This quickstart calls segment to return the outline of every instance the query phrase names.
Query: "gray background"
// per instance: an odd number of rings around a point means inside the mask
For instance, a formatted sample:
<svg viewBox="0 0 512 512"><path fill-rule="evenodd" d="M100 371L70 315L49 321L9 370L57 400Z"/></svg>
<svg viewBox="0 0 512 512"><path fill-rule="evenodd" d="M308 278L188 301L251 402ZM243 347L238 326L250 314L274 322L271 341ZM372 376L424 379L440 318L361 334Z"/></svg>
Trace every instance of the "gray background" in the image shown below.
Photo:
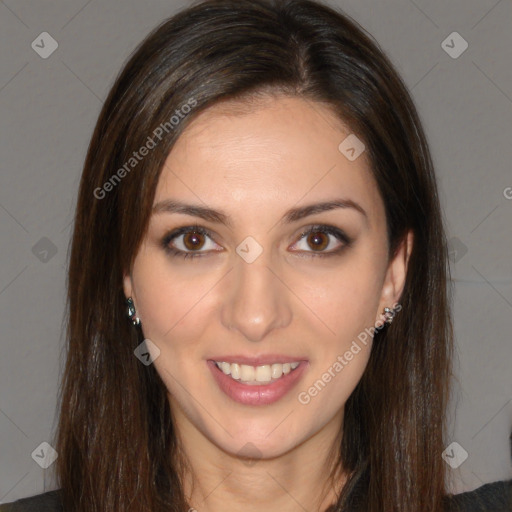
<svg viewBox="0 0 512 512"><path fill-rule="evenodd" d="M52 488L50 470L43 470L30 456L41 443L52 439L56 418L56 395L63 354L62 326L68 245L78 182L89 139L104 98L128 55L151 29L188 2L156 0L141 1L100 0L8 0L0 1L0 110L1 122L0 197L0 311L1 339L0 388L0 504ZM512 309L512 138L512 5L510 0L384 0L331 0L330 5L341 7L371 33L386 51L411 89L429 139L438 175L452 249L452 276L456 284L454 309L457 345L455 398L450 409L450 442L457 441L468 453L468 459L452 472L454 493L469 490L488 482L512 477L509 437L512 423L511 327ZM42 59L30 45L44 31L57 40L59 47L48 59ZM470 44L466 51L454 59L443 49L442 42L455 30ZM461 48L459 42L446 41L456 51Z"/></svg>

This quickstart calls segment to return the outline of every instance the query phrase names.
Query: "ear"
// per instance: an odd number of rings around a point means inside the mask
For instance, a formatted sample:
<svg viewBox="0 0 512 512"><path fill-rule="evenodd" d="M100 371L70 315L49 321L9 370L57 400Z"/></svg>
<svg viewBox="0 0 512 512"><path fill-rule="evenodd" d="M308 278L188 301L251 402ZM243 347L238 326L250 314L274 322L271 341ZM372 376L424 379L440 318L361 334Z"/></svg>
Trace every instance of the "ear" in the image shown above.
<svg viewBox="0 0 512 512"><path fill-rule="evenodd" d="M125 273L123 279L123 287L124 293L126 298L133 297L133 287L132 278L130 273Z"/></svg>
<svg viewBox="0 0 512 512"><path fill-rule="evenodd" d="M384 318L382 313L385 307L393 308L398 302L404 288L408 265L409 260L412 249L414 236L412 231L408 231L406 236L402 240L393 259L389 263L382 289L381 298L379 304L379 309L377 313L376 323L381 323Z"/></svg>

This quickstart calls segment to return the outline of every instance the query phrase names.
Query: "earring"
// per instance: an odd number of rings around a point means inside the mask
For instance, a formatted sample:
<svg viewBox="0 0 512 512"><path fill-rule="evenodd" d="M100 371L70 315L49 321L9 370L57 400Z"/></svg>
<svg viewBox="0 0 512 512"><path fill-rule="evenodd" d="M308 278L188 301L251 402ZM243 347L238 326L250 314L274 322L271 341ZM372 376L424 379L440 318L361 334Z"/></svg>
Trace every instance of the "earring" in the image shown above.
<svg viewBox="0 0 512 512"><path fill-rule="evenodd" d="M126 300L127 308L127 315L131 320L134 326L139 325L140 325L140 318L136 316L136 312L135 307L133 301L131 297L130 297Z"/></svg>
<svg viewBox="0 0 512 512"><path fill-rule="evenodd" d="M396 310L391 308L385 307L383 313L383 314L385 317L385 324L391 324L396 314Z"/></svg>

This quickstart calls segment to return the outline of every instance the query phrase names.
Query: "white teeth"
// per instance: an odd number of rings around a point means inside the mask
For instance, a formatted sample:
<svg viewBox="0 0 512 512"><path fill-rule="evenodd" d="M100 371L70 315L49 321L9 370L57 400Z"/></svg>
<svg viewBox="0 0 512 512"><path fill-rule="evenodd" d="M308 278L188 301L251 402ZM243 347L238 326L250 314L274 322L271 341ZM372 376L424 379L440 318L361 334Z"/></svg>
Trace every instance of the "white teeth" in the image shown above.
<svg viewBox="0 0 512 512"><path fill-rule="evenodd" d="M254 366L242 365L240 367L240 379L244 381L251 381L255 380L255 374L256 372Z"/></svg>
<svg viewBox="0 0 512 512"><path fill-rule="evenodd" d="M237 363L229 365L229 363L225 363L230 366L231 374L232 378L237 379L237 380L240 379L240 365L236 364Z"/></svg>
<svg viewBox="0 0 512 512"><path fill-rule="evenodd" d="M271 379L271 367L268 365L263 365L265 366L260 366L256 367L255 378L256 381L261 382L269 382Z"/></svg>
<svg viewBox="0 0 512 512"><path fill-rule="evenodd" d="M282 364L272 364L271 371L271 376L276 379L282 376L283 371L282 370Z"/></svg>
<svg viewBox="0 0 512 512"><path fill-rule="evenodd" d="M241 380L242 382L255 384L262 383L267 383L289 373L299 366L300 362L284 363L285 364L276 363L269 365L252 366L241 364L224 362L216 362L216 365L221 369L224 374L229 375L236 380Z"/></svg>

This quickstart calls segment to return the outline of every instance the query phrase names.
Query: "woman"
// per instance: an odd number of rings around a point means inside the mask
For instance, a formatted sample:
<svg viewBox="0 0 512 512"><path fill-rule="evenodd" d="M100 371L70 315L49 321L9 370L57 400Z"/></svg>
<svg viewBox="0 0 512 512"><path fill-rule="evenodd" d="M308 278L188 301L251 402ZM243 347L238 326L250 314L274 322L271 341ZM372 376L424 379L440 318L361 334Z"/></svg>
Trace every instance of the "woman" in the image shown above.
<svg viewBox="0 0 512 512"><path fill-rule="evenodd" d="M110 511L376 511L509 510L511 482L497 482L454 498L447 493L445 416L451 373L452 342L446 244L434 173L427 142L410 95L388 59L355 22L321 4L309 1L215 0L194 5L166 21L146 38L126 65L109 94L92 137L81 180L70 259L68 290L68 358L62 384L60 420L56 441L59 490L24 500L2 510Z"/></svg>

